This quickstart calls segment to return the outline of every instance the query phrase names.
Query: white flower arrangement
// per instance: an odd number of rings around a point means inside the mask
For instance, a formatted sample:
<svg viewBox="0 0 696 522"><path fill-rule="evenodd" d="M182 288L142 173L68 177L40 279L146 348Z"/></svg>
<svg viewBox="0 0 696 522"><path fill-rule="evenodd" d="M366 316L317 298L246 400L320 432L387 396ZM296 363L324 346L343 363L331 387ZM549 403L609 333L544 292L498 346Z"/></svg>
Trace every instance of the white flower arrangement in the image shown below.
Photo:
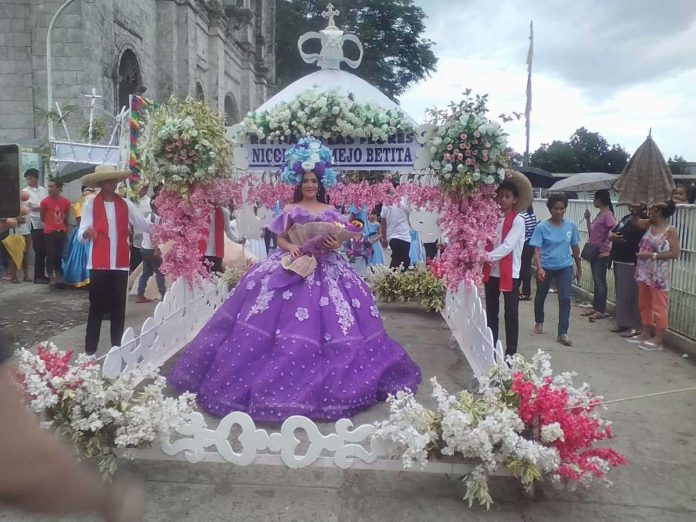
<svg viewBox="0 0 696 522"><path fill-rule="evenodd" d="M166 437L195 407L195 395L187 393L173 399L164 395L165 379L155 370L135 370L124 373L115 380L104 379L94 357L81 354L72 365L72 352L60 351L52 342L38 346L36 355L25 348L18 352L18 381L27 398L29 409L42 418L44 427L55 431L73 446L81 458L100 458L99 469L107 479L117 470L117 450L148 447ZM148 383L136 391L134 384L145 374Z"/></svg>
<svg viewBox="0 0 696 522"><path fill-rule="evenodd" d="M167 103L147 111L146 130L141 136L139 144L141 148L141 169L146 178L156 183L161 182L185 195L189 190L191 185L229 176L229 166L232 155L232 143L225 137L224 117L211 111L206 104L189 99L182 102L173 97Z"/></svg>
<svg viewBox="0 0 696 522"><path fill-rule="evenodd" d="M335 90L322 90L316 87L302 92L293 101L281 103L269 111L249 112L241 124L237 136L240 141L245 141L252 137L281 142L293 142L304 137L313 137L328 139L343 137L365 138L386 142L389 136L414 132L415 124L406 113L399 109L386 109L374 103L358 103L350 96L346 96Z"/></svg>
<svg viewBox="0 0 696 522"><path fill-rule="evenodd" d="M435 130L431 133L424 146L432 155L430 166L439 176L440 184L445 190L467 194L474 192L479 186L499 183L504 179L506 166L508 162L506 151L507 143L507 135L499 124L487 117L486 96L477 96L475 103L470 100L470 91L465 91L466 98L458 104L452 103L447 110L430 110L431 123L435 125Z"/></svg>
<svg viewBox="0 0 696 522"><path fill-rule="evenodd" d="M611 438L610 423L602 420L596 410L601 398L592 395L587 384L573 386L573 375L566 373L554 376L550 366L550 356L539 351L529 364L519 354L509 360L510 366L497 367L476 395L466 391L451 396L433 377L431 382L437 410L430 410L419 403L411 391L400 391L387 399L390 412L387 419L377 424L376 437L393 442L396 456L401 457L403 467L425 467L430 459L456 456L473 462L474 470L463 478L466 488L465 499L471 506L475 501L488 508L493 501L488 488L488 476L499 468L506 468L527 488L546 477L555 485L574 489L578 484L586 486L601 478L613 467L625 463L625 458L612 449L593 447L594 442Z"/></svg>

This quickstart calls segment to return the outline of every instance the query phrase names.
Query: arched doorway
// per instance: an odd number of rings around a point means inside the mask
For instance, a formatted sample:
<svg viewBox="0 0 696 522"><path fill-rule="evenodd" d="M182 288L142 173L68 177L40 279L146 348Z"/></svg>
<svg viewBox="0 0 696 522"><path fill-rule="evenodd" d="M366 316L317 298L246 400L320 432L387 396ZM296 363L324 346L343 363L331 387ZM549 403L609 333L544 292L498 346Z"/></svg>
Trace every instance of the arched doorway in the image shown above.
<svg viewBox="0 0 696 522"><path fill-rule="evenodd" d="M126 49L122 55L119 63L117 84L118 100L118 105L116 113L120 111L122 107L129 105L129 94L138 94L142 92L142 81L139 63L135 54L131 49Z"/></svg>
<svg viewBox="0 0 696 522"><path fill-rule="evenodd" d="M201 83L200 82L196 82L196 100L201 102L205 102L205 97L203 87Z"/></svg>
<svg viewBox="0 0 696 522"><path fill-rule="evenodd" d="M239 113L238 109L237 104L232 94L226 94L224 101L224 111L226 118L226 125L231 126L239 121Z"/></svg>

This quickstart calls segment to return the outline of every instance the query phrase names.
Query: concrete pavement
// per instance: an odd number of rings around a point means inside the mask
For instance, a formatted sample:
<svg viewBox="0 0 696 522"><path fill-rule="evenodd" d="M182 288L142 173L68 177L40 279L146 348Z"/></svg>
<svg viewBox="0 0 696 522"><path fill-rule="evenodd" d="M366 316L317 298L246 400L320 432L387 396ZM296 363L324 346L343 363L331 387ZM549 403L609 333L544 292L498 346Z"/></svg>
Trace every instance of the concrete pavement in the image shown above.
<svg viewBox="0 0 696 522"><path fill-rule="evenodd" d="M290 470L278 467L254 466L244 468L221 464L191 464L175 461L136 461L123 466L144 481L148 500L146 521L271 521L310 520L333 521L408 520L573 521L648 521L683 522L696 520L696 415L696 392L611 404L604 415L613 420L616 437L612 444L626 455L631 463L611 475L615 487L607 489L600 486L574 493L561 493L543 486L534 501L525 499L514 481L505 478L493 479L491 487L496 502L489 512L477 507L470 509L461 500L465 489L454 477L408 472L342 471L331 469ZM556 297L551 295L547 304L547 334L538 337L532 333L532 302L521 302L521 353L530 355L540 348L551 353L556 371L573 370L607 400L693 386L696 370L691 359L674 352L644 352L608 331L612 324L607 320L592 324L580 317L580 309L574 306L570 334L576 345L568 349L555 343ZM427 379L434 374L452 392L471 383L471 371L457 350L448 345L448 330L441 318L424 314L412 308L387 305L382 307L388 332L403 344L423 370L425 383L418 395L425 401L430 392ZM386 409L383 403L355 417L356 422L368 422L382 418ZM0 510L0 520L24 522L57 519L39 518ZM71 517L59 520L94 520ZM74 327L77 338L80 327Z"/></svg>

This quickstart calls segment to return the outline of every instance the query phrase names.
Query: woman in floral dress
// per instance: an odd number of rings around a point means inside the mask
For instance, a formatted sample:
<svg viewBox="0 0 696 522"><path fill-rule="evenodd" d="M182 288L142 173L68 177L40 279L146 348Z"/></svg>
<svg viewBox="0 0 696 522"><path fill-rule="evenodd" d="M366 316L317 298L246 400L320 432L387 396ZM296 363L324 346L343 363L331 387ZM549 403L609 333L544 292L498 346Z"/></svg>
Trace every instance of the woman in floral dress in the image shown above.
<svg viewBox="0 0 696 522"><path fill-rule="evenodd" d="M331 234L302 245L291 243L288 233L294 225L313 223L345 224L346 219L325 201L325 187L335 184L331 152L316 139L305 138L287 152L283 181L297 185L294 204L288 206L266 226L278 236L278 249L246 274L229 297L189 346L169 376L169 381L178 391L197 391L199 406L218 417L234 411L245 411L257 421L281 421L292 415L303 415L316 420L328 421L350 416L405 388L416 389L421 379L420 370L399 344L387 335L370 290L337 251L342 244ZM303 258L316 258L316 269L304 276L286 269L282 263Z"/></svg>
<svg viewBox="0 0 696 522"><path fill-rule="evenodd" d="M663 350L663 337L668 325L668 304L671 274L671 260L679 258L680 252L679 234L676 228L666 221L675 213L675 204L670 200L663 204L650 207L650 227L641 240L637 256L636 277L639 293L639 308L643 327L641 336L627 341L639 344L641 349L648 351ZM650 333L654 331L654 336Z"/></svg>

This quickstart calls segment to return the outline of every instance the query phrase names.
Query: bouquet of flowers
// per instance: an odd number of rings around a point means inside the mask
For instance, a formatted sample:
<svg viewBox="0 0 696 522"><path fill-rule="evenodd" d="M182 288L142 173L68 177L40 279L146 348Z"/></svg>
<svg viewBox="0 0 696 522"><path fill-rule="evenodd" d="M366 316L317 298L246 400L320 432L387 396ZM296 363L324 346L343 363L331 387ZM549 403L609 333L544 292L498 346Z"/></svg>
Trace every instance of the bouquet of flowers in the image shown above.
<svg viewBox="0 0 696 522"><path fill-rule="evenodd" d="M172 97L168 104L163 104L147 113L147 131L141 136L139 144L142 150L141 169L146 178L156 183L162 182L169 188L175 189L185 197L188 193L191 185L207 183L214 179L228 177L228 167L232 154L232 146L225 136L224 117L213 113L206 104L188 99L183 102Z"/></svg>
<svg viewBox="0 0 696 522"><path fill-rule="evenodd" d="M467 91L465 100L458 104L451 104L448 110L434 110L430 112L431 123L435 125L436 129L424 145L432 155L431 167L439 174L440 184L447 191L468 194L473 193L480 185L493 185L504 180L507 157L505 150L507 146L506 135L498 123L489 119L486 115L486 97L478 97L475 103L469 100L470 91Z"/></svg>
<svg viewBox="0 0 696 522"><path fill-rule="evenodd" d="M480 394L475 395L466 391L451 396L433 377L433 396L437 402L437 411L430 410L418 403L411 391L402 391L388 398L390 413L388 419L378 424L377 437L393 441L405 467L425 466L429 457L458 456L476 462L474 470L463 478L466 488L465 500L490 507L492 500L488 487L488 475L500 467L505 467L527 488L546 477L555 485L573 490L579 485L586 486L599 479L606 481L606 473L612 468L626 463L626 458L613 449L595 446L597 442L613 438L610 422L603 420L598 413L601 397L593 395L588 385L574 386L574 375L569 373L554 375L550 363L550 356L539 351L529 364L519 353L510 359L510 366L500 366L493 370L488 381L481 384Z"/></svg>
<svg viewBox="0 0 696 522"><path fill-rule="evenodd" d="M43 426L54 430L67 441L71 442L81 458L100 458L99 469L106 478L110 477L117 469L117 449L150 447L177 426L178 419L194 411L195 395L186 393L176 398L164 397L165 379L155 371L138 370L125 373L115 380L101 378L101 369L93 357L81 354L72 365L73 352L60 351L52 342L37 346L36 354L24 349L18 352L17 380L27 400L29 409L43 419ZM147 373L149 383L136 392L134 384L143 373Z"/></svg>
<svg viewBox="0 0 696 522"><path fill-rule="evenodd" d="M322 90L318 88L313 88L300 93L293 101L281 103L269 111L249 112L242 122L238 134L238 139L245 141L251 137L263 139L291 142L303 137L312 136L328 139L345 137L364 138L386 142L389 136L414 132L415 124L401 109L390 109L386 110L377 104L356 102L351 95L346 96L335 90Z"/></svg>

